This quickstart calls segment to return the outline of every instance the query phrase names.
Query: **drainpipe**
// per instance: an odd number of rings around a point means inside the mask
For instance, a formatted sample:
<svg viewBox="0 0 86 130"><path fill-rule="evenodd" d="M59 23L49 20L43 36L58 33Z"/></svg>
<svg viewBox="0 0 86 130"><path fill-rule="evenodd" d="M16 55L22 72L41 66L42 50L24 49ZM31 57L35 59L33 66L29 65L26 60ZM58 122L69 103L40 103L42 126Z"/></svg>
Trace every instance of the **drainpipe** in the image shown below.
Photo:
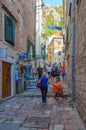
<svg viewBox="0 0 86 130"><path fill-rule="evenodd" d="M35 51L35 69L36 67L36 0L35 0L35 4L34 11L34 19L35 17L34 22L34 35L35 41L34 39Z"/></svg>
<svg viewBox="0 0 86 130"><path fill-rule="evenodd" d="M72 100L74 103L75 99L75 0L72 0Z"/></svg>

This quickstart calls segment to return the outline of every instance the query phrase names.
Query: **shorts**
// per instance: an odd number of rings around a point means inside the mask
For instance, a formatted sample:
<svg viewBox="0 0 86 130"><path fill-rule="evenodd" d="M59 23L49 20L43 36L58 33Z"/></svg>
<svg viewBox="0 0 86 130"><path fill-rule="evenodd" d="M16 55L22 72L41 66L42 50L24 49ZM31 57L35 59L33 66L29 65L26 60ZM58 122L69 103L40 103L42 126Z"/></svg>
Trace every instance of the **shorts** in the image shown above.
<svg viewBox="0 0 86 130"><path fill-rule="evenodd" d="M62 74L63 79L66 75L65 71L63 74L62 72Z"/></svg>

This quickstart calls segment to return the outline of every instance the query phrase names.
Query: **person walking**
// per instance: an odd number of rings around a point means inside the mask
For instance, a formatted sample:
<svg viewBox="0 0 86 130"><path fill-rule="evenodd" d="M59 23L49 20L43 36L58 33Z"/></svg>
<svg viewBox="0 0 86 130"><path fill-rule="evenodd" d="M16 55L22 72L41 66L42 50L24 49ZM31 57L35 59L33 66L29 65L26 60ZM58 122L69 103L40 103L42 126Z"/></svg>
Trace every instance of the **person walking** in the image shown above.
<svg viewBox="0 0 86 130"><path fill-rule="evenodd" d="M38 75L38 79L40 79L42 75L43 71L41 67L39 66L37 69Z"/></svg>
<svg viewBox="0 0 86 130"><path fill-rule="evenodd" d="M64 66L61 68L61 73L63 81L64 83L64 78L66 75L65 69Z"/></svg>
<svg viewBox="0 0 86 130"><path fill-rule="evenodd" d="M50 64L47 68L47 72L50 79L51 76L51 68Z"/></svg>
<svg viewBox="0 0 86 130"><path fill-rule="evenodd" d="M63 89L62 85L60 81L60 78L57 78L56 81L57 82L53 85L52 92L55 93L55 98L59 97L57 96L62 96L63 94Z"/></svg>
<svg viewBox="0 0 86 130"><path fill-rule="evenodd" d="M52 66L51 72L51 76L52 80L51 78L52 84L54 82L55 72L54 66L53 68Z"/></svg>
<svg viewBox="0 0 86 130"><path fill-rule="evenodd" d="M46 100L48 88L48 77L47 77L45 72L43 72L43 75L40 82L41 82L41 86L40 90L41 88L42 98L42 102L45 103L46 103Z"/></svg>
<svg viewBox="0 0 86 130"><path fill-rule="evenodd" d="M60 78L60 71L57 66L56 68L55 66L55 76L58 78Z"/></svg>

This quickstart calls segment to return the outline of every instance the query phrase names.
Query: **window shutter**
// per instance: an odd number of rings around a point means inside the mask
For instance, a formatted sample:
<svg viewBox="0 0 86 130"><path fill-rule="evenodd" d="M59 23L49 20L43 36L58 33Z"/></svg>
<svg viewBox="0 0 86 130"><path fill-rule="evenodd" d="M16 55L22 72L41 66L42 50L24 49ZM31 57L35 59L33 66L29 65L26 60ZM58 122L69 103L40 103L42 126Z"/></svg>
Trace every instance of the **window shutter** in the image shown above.
<svg viewBox="0 0 86 130"><path fill-rule="evenodd" d="M14 45L15 41L15 22L13 18L12 20L12 42Z"/></svg>
<svg viewBox="0 0 86 130"><path fill-rule="evenodd" d="M35 45L33 45L32 48L32 57L35 58Z"/></svg>
<svg viewBox="0 0 86 130"><path fill-rule="evenodd" d="M4 19L5 27L4 25L5 29L4 27L5 31L4 29L5 35L5 40L10 43L14 45L15 41L15 22L13 18L12 20L9 16L5 15L4 14Z"/></svg>
<svg viewBox="0 0 86 130"><path fill-rule="evenodd" d="M5 15L5 40L9 42L10 40L11 42L11 24L12 24L9 18Z"/></svg>
<svg viewBox="0 0 86 130"><path fill-rule="evenodd" d="M58 51L58 55L61 55L61 51Z"/></svg>

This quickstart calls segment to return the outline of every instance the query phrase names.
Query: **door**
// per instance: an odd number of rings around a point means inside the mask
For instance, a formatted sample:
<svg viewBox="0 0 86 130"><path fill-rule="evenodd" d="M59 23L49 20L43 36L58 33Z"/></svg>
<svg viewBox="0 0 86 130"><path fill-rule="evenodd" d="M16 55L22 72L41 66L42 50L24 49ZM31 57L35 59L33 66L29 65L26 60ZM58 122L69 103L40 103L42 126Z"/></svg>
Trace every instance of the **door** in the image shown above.
<svg viewBox="0 0 86 130"><path fill-rule="evenodd" d="M11 64L6 62L3 62L2 65L2 97L7 97L11 95Z"/></svg>

